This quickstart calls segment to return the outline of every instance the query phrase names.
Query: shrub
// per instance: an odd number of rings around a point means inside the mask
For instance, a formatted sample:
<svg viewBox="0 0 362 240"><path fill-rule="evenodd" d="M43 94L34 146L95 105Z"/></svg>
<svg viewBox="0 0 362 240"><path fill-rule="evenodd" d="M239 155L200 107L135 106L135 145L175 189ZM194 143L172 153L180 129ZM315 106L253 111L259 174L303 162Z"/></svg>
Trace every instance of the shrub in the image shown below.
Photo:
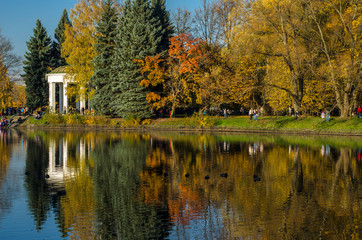
<svg viewBox="0 0 362 240"><path fill-rule="evenodd" d="M142 121L142 125L150 125L152 122L152 120L150 119L145 119Z"/></svg>
<svg viewBox="0 0 362 240"><path fill-rule="evenodd" d="M64 123L64 119L63 116L62 116L58 114L45 114L43 117L46 123L51 124L62 124Z"/></svg>
<svg viewBox="0 0 362 240"><path fill-rule="evenodd" d="M136 117L132 115L131 115L126 118L125 119L122 123L122 125L127 126L135 126L140 125L141 121L142 120L138 117Z"/></svg>
<svg viewBox="0 0 362 240"><path fill-rule="evenodd" d="M111 125L114 126L118 125L119 123L116 119L112 119L110 122Z"/></svg>
<svg viewBox="0 0 362 240"><path fill-rule="evenodd" d="M97 124L97 121L97 120L101 120L99 119L98 119L94 116L85 115L84 118L84 123L87 125L93 125ZM98 124L102 124L100 123L98 123Z"/></svg>
<svg viewBox="0 0 362 240"><path fill-rule="evenodd" d="M198 113L194 113L193 117L193 121L196 126L200 126L202 128L207 127L214 126L216 121L215 120L215 119L207 115L203 115Z"/></svg>
<svg viewBox="0 0 362 240"><path fill-rule="evenodd" d="M84 122L84 117L80 115L76 114L68 114L64 116L65 120L65 123L70 125L73 124L83 124Z"/></svg>

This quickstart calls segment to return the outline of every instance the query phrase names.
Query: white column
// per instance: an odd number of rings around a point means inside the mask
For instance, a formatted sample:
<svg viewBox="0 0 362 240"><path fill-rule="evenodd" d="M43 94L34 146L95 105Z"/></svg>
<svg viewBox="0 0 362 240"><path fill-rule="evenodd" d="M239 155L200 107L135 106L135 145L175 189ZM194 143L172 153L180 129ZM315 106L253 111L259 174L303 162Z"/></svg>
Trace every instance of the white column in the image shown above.
<svg viewBox="0 0 362 240"><path fill-rule="evenodd" d="M84 112L86 110L85 105L86 107L86 101L84 91L85 88L83 87L81 87L81 91L80 92L82 93L80 97L80 109L79 107L80 112L82 112L82 108L84 108Z"/></svg>
<svg viewBox="0 0 362 240"><path fill-rule="evenodd" d="M68 99L66 91L67 91L67 83L65 80L63 84L64 85L63 88L63 104L65 109L62 109L66 111L67 114L68 112Z"/></svg>
<svg viewBox="0 0 362 240"><path fill-rule="evenodd" d="M85 110L86 110L85 105L86 107L85 101L86 100L82 99L80 101L80 111L83 107L84 109Z"/></svg>
<svg viewBox="0 0 362 240"><path fill-rule="evenodd" d="M49 82L49 104L50 112L55 112L55 107L56 109L55 103L56 105L55 96L56 98L55 89L56 89L55 84L54 82Z"/></svg>
<svg viewBox="0 0 362 240"><path fill-rule="evenodd" d="M64 95L63 93L64 89L63 87L63 83L59 83L59 113L62 114L63 112L63 99Z"/></svg>

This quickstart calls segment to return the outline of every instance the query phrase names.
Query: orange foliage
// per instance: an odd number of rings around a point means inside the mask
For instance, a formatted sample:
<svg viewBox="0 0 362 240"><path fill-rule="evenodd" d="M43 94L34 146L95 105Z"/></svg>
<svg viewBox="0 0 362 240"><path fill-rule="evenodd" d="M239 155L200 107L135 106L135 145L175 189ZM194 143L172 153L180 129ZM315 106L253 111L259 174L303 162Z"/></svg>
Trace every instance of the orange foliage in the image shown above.
<svg viewBox="0 0 362 240"><path fill-rule="evenodd" d="M200 214L194 214L196 213L200 213L203 208L200 198L198 193L190 188L191 187L181 185L178 190L179 190L179 196L183 196L178 198L170 198L168 202L169 214L170 214L171 222L176 222L184 226L189 225L190 221L202 218Z"/></svg>
<svg viewBox="0 0 362 240"><path fill-rule="evenodd" d="M164 202L167 202L170 216L172 222L176 222L183 225L189 225L190 221L200 217L200 214L195 214L202 211L202 205L199 194L192 186L180 184L171 184L175 180L168 181L162 173L164 167L170 168L169 163L172 161L163 149L157 148L146 157L146 170L140 174L141 184L139 195L146 204L160 205ZM171 196L173 197L166 197Z"/></svg>
<svg viewBox="0 0 362 240"><path fill-rule="evenodd" d="M171 106L172 110L184 103L187 103L191 101L191 94L194 90L194 86L193 75L199 67L199 61L202 56L200 45L203 42L199 39L193 39L190 34L181 34L174 37L170 38L170 47L168 51L168 57L163 58L159 55L153 56L149 56L142 60L134 60L140 67L141 72L144 76L144 78L140 84L151 91L147 96L147 99L153 109L159 109L164 107Z"/></svg>

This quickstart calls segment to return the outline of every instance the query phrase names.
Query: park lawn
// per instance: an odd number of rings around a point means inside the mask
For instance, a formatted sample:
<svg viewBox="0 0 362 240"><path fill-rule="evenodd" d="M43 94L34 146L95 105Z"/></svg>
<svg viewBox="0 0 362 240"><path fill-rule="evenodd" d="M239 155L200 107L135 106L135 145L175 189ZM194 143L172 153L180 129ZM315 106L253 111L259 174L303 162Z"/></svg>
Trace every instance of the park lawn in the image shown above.
<svg viewBox="0 0 362 240"><path fill-rule="evenodd" d="M307 131L340 132L362 132L362 119L353 118L351 119L336 118L332 117L329 122L323 121L318 117L301 117L297 119L287 116L269 116L261 117L257 120L250 120L250 118L245 116L240 117L222 118L217 120L215 126L227 128L247 129L254 130L258 129L263 130L272 130L295 131Z"/></svg>
<svg viewBox="0 0 362 240"><path fill-rule="evenodd" d="M223 117L207 116L191 117L163 118L144 121L131 121L119 118L110 118L102 116L81 116L77 117L69 115L63 117L56 115L45 116L46 121L43 119L37 120L30 118L29 123L33 125L47 125L51 127L54 124L61 124L70 125L74 124L89 125L94 125L124 128L131 127L145 127L151 129L190 129L231 130L270 131L293 132L335 133L355 133L362 134L362 119L354 118L350 118L346 119L337 117L332 117L329 122L322 121L321 117L301 117L297 119L287 116L267 116L259 117L258 120L250 120L249 116L234 116L225 118ZM72 122L70 117L74 118Z"/></svg>

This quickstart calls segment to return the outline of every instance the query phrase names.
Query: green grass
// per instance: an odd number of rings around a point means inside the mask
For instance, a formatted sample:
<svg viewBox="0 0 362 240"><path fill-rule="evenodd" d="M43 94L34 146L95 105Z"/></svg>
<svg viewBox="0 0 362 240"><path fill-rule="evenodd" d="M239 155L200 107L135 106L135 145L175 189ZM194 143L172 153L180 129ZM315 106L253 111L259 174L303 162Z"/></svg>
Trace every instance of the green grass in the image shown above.
<svg viewBox="0 0 362 240"><path fill-rule="evenodd" d="M45 119L46 118L36 119L32 116L30 116L27 120L29 124L42 125L47 124L47 120Z"/></svg>
<svg viewBox="0 0 362 240"><path fill-rule="evenodd" d="M345 119L337 117L331 118L329 122L322 121L322 119L318 117L302 117L298 119L286 116L269 116L261 117L257 120L250 120L248 116L223 118L208 116L202 116L194 115L193 117L166 118L149 121L147 128L153 128L158 129L162 128L169 129L212 129L221 130L225 129L232 130L261 130L288 132L306 132L306 131L314 133L333 133L362 134L362 119L355 118L351 119ZM38 121L32 117L27 120L29 124L43 125L62 124L72 125L75 121L69 118L77 118L75 123L85 125L94 125L127 127L126 120L118 118L112 119L101 116L73 116L69 115L65 116L48 114Z"/></svg>
<svg viewBox="0 0 362 240"><path fill-rule="evenodd" d="M295 131L310 131L321 132L319 131L328 132L358 132L362 133L362 119L352 118L354 119L331 118L329 122L322 121L322 119L317 117L302 117L298 119L294 119L293 117L273 117L268 116L257 119L259 120L251 120L247 117L236 117L232 118L220 119L216 122L215 126L219 127L255 130L272 130Z"/></svg>

